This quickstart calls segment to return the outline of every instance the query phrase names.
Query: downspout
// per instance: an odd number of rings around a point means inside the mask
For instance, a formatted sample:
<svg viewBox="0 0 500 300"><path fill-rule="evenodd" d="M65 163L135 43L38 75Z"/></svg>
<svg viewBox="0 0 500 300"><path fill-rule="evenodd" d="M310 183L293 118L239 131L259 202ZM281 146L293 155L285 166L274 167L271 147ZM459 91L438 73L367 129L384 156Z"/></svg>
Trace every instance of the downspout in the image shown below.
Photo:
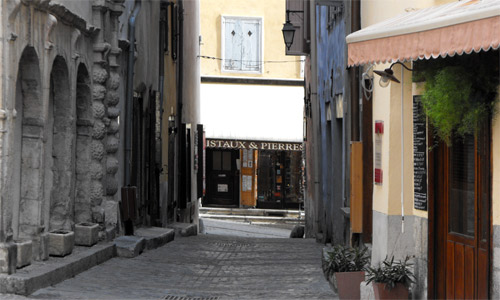
<svg viewBox="0 0 500 300"><path fill-rule="evenodd" d="M185 132L180 132L182 122L183 100L183 79L184 74L183 70L183 59L184 55L183 46L183 1L179 0L178 3L177 17L178 23L177 32L174 34L178 35L178 61L177 68L178 66L177 75L178 73L177 88L176 119L176 127L179 131L179 135L176 140L177 144L177 149L178 157L182 157L183 145L181 145L181 140L180 135L185 135ZM184 162L180 162L181 158L176 160L177 168L177 176L182 176L186 170L180 168L184 168ZM183 187L179 186L185 182L178 177L177 183L179 184L177 191L177 207L181 200L178 198L181 191ZM181 218L184 216L180 216Z"/></svg>
<svg viewBox="0 0 500 300"><path fill-rule="evenodd" d="M125 145L125 186L131 186L131 161L132 139L132 119L133 97L134 62L135 60L135 30L136 20L141 8L141 0L136 0L133 11L129 19L128 26L129 49L127 67L127 86L125 108L126 113L125 126L125 135L124 139Z"/></svg>
<svg viewBox="0 0 500 300"><path fill-rule="evenodd" d="M162 8L165 2L161 1L160 4L160 19L159 42L159 80L158 84L160 95L160 101L159 106L160 114L159 118L160 124L159 123L160 133L159 131L160 139L160 146L159 144L160 149L156 150L160 152L159 160L159 165L161 169L163 167L162 158L162 148L163 143L161 142L162 132L162 128L163 114L164 110L163 108L164 86L164 53L165 35L166 25L167 19L166 21L167 8ZM165 15L162 14L165 12Z"/></svg>
<svg viewBox="0 0 500 300"><path fill-rule="evenodd" d="M322 201L321 188L321 171L320 169L322 165L320 161L321 157L320 146L319 126L320 118L317 94L317 63L316 18L316 0L310 0L310 14L311 46L310 50L311 56L311 105L313 125L313 158L314 172L313 176L314 184L313 195L315 206L314 226L316 238L322 227L323 227L320 222L320 215L322 212L319 208Z"/></svg>

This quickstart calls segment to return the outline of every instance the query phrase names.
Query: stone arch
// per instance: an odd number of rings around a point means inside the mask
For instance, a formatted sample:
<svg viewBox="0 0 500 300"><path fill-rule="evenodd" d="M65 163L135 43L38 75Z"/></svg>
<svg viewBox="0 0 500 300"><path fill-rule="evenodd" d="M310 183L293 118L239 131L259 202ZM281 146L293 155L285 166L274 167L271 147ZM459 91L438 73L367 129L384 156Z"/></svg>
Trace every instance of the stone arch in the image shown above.
<svg viewBox="0 0 500 300"><path fill-rule="evenodd" d="M42 230L43 222L43 136L44 126L40 68L38 55L33 47L26 47L21 55L16 85L15 109L17 113L13 130L14 169L13 176L13 230L15 239L31 238L36 235ZM33 257L38 258L35 252Z"/></svg>
<svg viewBox="0 0 500 300"><path fill-rule="evenodd" d="M50 86L49 119L48 136L51 137L48 147L52 164L51 173L49 176L51 180L50 205L50 230L61 229L71 230L73 225L74 203L73 193L74 189L74 151L75 143L74 116L73 107L71 99L68 68L65 59L61 56L56 56L52 66L50 77Z"/></svg>
<svg viewBox="0 0 500 300"><path fill-rule="evenodd" d="M90 77L86 66L80 62L77 73L76 100L76 114L77 118L76 125L76 167L75 172L76 176L75 199L75 222L91 222L92 218L91 203L90 199L91 181L92 178L97 179L102 178L101 166L92 165L91 151L93 122Z"/></svg>

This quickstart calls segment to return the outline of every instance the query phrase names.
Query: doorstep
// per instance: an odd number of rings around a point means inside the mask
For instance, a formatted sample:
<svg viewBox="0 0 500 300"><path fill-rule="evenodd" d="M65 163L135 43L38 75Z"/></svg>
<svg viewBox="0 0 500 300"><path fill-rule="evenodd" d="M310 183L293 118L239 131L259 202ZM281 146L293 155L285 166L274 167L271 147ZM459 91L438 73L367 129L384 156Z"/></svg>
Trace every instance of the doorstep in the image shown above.
<svg viewBox="0 0 500 300"><path fill-rule="evenodd" d="M113 242L109 242L96 244L92 247L85 247L75 246L72 254L64 257L51 257L45 261L34 261L29 265L16 271L16 273L10 275L4 274L0 274L0 293L6 293L24 295L28 295L39 289L56 284L74 276L108 260L116 256L116 250Z"/></svg>

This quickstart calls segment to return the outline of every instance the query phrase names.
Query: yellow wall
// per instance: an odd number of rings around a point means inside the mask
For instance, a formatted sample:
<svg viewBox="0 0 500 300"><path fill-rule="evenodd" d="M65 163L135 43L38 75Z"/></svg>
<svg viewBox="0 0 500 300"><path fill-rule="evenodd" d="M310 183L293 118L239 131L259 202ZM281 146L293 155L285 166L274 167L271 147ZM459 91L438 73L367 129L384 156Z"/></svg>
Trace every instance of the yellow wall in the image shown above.
<svg viewBox="0 0 500 300"><path fill-rule="evenodd" d="M386 88L381 88L378 84L379 76L374 77L374 85L375 89L374 93L373 120L382 120L384 123L384 132L382 136L382 157L383 185L374 185L373 198L373 209L386 214L395 215L401 214L401 155L402 151L401 138L401 84L392 83ZM404 150L404 207L405 215L413 214L413 149L412 145L413 135L412 104L412 84L411 73L405 69L404 78ZM398 64L393 67L394 75L401 80L401 68ZM377 65L377 69L384 69L390 65ZM408 63L407 66L412 67Z"/></svg>
<svg viewBox="0 0 500 300"><path fill-rule="evenodd" d="M201 29L202 40L201 51L201 55L221 58L221 16L234 16L261 17L263 24L262 28L263 32L263 61L292 61L284 63L264 63L262 74L248 73L231 73L227 72L221 73L221 63L219 60L201 59L201 71L202 75L219 76L227 76L250 77L273 78L300 79L300 61L300 57L296 56L285 56L285 47L281 30L285 21L285 0L200 0Z"/></svg>
<svg viewBox="0 0 500 300"><path fill-rule="evenodd" d="M401 84L392 83L386 88L381 88L378 84L379 76L375 75L374 79L373 108L373 120L383 120L385 131L382 138L382 157L383 185L374 185L373 198L373 210L391 215L401 215ZM411 72L405 70L404 77L404 140L405 148L404 161L405 165L404 172L404 203L406 215L416 215L427 218L427 212L413 209L413 119L412 112L413 94L418 94L418 89L413 93L411 79ZM361 13L362 27L366 27L403 13L407 10L417 9L454 2L453 0L373 0L361 2ZM401 67L397 65L392 68L396 77L401 79ZM377 64L374 69L382 70L390 66L389 64Z"/></svg>
<svg viewBox="0 0 500 300"><path fill-rule="evenodd" d="M176 63L172 60L171 51L172 44L170 41L168 44L169 49L164 56L164 72L165 76L164 83L164 92L162 122L162 170L163 168L160 178L160 182L168 181L168 163L169 133L168 129L169 123L168 121L169 117L172 113L176 115L177 86L176 73ZM169 30L169 36L171 36L172 20L170 19L168 24ZM168 14L170 17L172 8L170 5L168 8Z"/></svg>
<svg viewBox="0 0 500 300"><path fill-rule="evenodd" d="M383 120L385 129L382 148L382 165L384 181L382 186L375 185L373 193L373 210L391 215L401 215L401 88L400 84L392 83L386 88L381 88L378 84L379 76L375 75L374 79L373 108L373 120ZM413 133L412 96L420 94L421 86L414 85L412 89L411 72L405 70L404 106L405 104L404 115L405 167L404 174L405 180L404 187L405 215L416 215L425 218L429 217L427 211L413 209ZM394 0L375 0L371 1L362 1L362 27L369 26L400 14L409 9L416 9L455 2L451 0L410 0L406 1ZM493 160L493 216L494 224L500 224L500 197L497 192L500 188L500 163ZM498 119L494 122L493 133L493 153L500 153L500 123ZM394 75L401 80L401 67L397 65L393 67ZM377 64L374 69L382 70L390 64Z"/></svg>

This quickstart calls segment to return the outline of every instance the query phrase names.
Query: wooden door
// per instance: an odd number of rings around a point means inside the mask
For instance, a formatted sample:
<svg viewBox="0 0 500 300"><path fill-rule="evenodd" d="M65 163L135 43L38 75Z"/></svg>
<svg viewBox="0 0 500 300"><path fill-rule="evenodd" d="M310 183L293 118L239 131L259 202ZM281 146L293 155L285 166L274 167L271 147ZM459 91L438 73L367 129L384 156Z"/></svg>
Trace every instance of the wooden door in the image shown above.
<svg viewBox="0 0 500 300"><path fill-rule="evenodd" d="M437 150L435 174L436 183L435 188L436 225L435 256L436 270L434 282L436 298L457 299L487 299L489 286L490 196L490 137L489 128L485 127L477 136L469 135L464 138L455 138L449 148L442 142Z"/></svg>
<svg viewBox="0 0 500 300"><path fill-rule="evenodd" d="M206 204L219 206L238 207L239 205L239 175L236 166L236 161L239 156L239 150L235 150L209 149L211 150L207 150L207 198Z"/></svg>
<svg viewBox="0 0 500 300"><path fill-rule="evenodd" d="M240 150L241 164L241 188L240 186L241 194L241 205L245 207L256 207L257 201L255 190L256 190L256 163L257 151L250 149L244 149Z"/></svg>

